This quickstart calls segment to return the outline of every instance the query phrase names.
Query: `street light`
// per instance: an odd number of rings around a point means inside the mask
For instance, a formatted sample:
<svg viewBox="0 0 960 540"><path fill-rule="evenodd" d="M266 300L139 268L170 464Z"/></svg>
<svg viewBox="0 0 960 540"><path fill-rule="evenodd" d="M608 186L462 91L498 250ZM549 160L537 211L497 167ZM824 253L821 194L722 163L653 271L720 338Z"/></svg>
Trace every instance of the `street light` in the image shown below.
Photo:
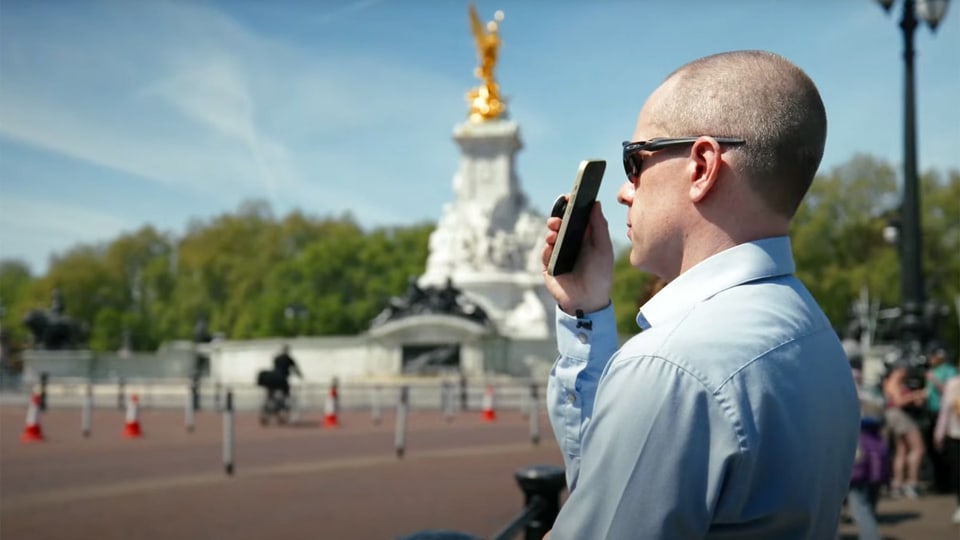
<svg viewBox="0 0 960 540"><path fill-rule="evenodd" d="M296 324L295 334L299 337L302 333L302 321L306 319L308 314L308 310L303 304L297 303L292 303L287 305L284 311L284 316L288 322L288 330L292 324Z"/></svg>
<svg viewBox="0 0 960 540"><path fill-rule="evenodd" d="M916 157L915 101L914 88L914 57L913 36L918 23L918 14L934 32L946 13L949 0L903 0L902 18L900 24L904 38L904 152L903 195L900 219L901 299L902 312L901 327L903 341L917 352L925 338L923 319L924 293L923 284L919 194ZM888 13L896 0L876 0Z"/></svg>

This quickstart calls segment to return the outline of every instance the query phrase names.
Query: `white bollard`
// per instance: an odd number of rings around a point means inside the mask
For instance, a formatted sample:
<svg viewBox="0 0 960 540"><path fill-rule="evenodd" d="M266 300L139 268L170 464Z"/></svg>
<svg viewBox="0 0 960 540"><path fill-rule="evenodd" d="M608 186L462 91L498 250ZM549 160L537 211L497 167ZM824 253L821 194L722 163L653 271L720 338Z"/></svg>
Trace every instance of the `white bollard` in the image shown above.
<svg viewBox="0 0 960 540"><path fill-rule="evenodd" d="M540 440L539 415L539 406L538 389L537 384L533 383L530 388L530 405L529 409L530 431L531 440L534 445L538 445Z"/></svg>
<svg viewBox="0 0 960 540"><path fill-rule="evenodd" d="M446 421L449 422L453 420L455 412L454 409L454 387L452 383L446 380L444 380L442 388L443 414Z"/></svg>
<svg viewBox="0 0 960 540"><path fill-rule="evenodd" d="M193 400L192 386L188 386L186 395L185 408L185 428L188 433L193 433L195 426L194 399Z"/></svg>
<svg viewBox="0 0 960 540"><path fill-rule="evenodd" d="M531 413L531 406L532 408L531 399L531 393L521 391L520 410L522 418L526 419ZM531 392L533 392L532 387L531 388Z"/></svg>
<svg viewBox="0 0 960 540"><path fill-rule="evenodd" d="M380 386L373 386L370 391L372 420L373 424L378 425L382 422L382 414L380 398Z"/></svg>
<svg viewBox="0 0 960 540"><path fill-rule="evenodd" d="M400 388L400 396L397 408L397 415L395 443L397 458L403 458L405 451L405 441L408 405L409 397L409 389L406 385Z"/></svg>
<svg viewBox="0 0 960 540"><path fill-rule="evenodd" d="M233 475L235 467L234 460L234 429L233 406L233 393L231 389L227 389L226 394L226 401L223 416L223 460L225 471L227 475Z"/></svg>
<svg viewBox="0 0 960 540"><path fill-rule="evenodd" d="M299 422L301 417L300 408L300 401L303 394L302 388L303 384L297 384L291 386L291 392L289 404L290 406L290 413L289 422L292 424Z"/></svg>
<svg viewBox="0 0 960 540"><path fill-rule="evenodd" d="M92 419L93 397L93 390L92 386L89 382L86 386L86 390L83 403L81 421L82 433L84 437L90 437L92 430Z"/></svg>

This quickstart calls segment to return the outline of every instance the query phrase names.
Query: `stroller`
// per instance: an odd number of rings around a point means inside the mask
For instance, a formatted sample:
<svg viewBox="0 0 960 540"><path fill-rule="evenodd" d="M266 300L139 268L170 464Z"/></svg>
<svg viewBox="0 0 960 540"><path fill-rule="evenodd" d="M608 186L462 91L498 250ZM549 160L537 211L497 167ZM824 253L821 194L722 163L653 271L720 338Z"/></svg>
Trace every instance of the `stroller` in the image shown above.
<svg viewBox="0 0 960 540"><path fill-rule="evenodd" d="M257 385L265 388L265 396L260 415L260 423L263 427L267 425L273 417L278 424L283 425L288 423L291 409L289 394L289 384L285 377L273 370L263 370L258 372Z"/></svg>

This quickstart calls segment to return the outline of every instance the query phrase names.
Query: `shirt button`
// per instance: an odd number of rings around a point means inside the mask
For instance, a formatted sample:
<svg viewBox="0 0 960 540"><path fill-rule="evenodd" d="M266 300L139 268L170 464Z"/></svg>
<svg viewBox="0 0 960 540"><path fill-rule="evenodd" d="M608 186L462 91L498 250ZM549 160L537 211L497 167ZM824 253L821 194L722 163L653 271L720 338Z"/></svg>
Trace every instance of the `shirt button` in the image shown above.
<svg viewBox="0 0 960 540"><path fill-rule="evenodd" d="M576 394L570 391L567 395L567 401L570 403L574 403L576 400Z"/></svg>
<svg viewBox="0 0 960 540"><path fill-rule="evenodd" d="M582 332L577 334L577 338L582 344L586 344L588 342L588 338L586 334Z"/></svg>

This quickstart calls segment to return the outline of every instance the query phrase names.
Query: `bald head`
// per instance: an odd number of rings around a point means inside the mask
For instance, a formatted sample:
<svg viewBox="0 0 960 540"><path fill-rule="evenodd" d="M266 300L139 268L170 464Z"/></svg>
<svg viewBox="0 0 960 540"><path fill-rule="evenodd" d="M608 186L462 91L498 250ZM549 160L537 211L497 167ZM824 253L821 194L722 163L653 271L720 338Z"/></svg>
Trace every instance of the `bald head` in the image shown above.
<svg viewBox="0 0 960 540"><path fill-rule="evenodd" d="M736 51L705 57L685 65L670 75L656 93L657 99L650 111L650 123L668 136L678 137L703 135L735 137L746 139L746 144L732 149L736 153L732 163L738 174L745 178L771 210L786 217L793 216L810 186L821 161L826 137L826 114L820 95L811 79L799 68L783 57L765 51Z"/></svg>

